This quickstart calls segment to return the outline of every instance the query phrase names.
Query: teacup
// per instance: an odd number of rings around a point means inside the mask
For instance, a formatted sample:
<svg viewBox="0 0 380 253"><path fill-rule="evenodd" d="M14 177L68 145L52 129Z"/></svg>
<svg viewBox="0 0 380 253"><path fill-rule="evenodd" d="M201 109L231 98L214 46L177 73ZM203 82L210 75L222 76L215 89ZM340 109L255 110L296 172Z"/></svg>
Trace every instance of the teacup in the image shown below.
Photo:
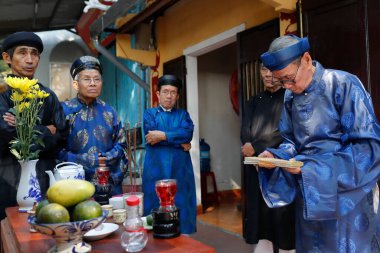
<svg viewBox="0 0 380 253"><path fill-rule="evenodd" d="M113 219L115 223L119 224L123 223L126 219L127 218L127 214L126 209L115 209L117 210L113 210Z"/></svg>
<svg viewBox="0 0 380 253"><path fill-rule="evenodd" d="M107 218L111 217L113 214L113 205L107 204L108 205L103 205L101 206L103 210L107 210L108 212Z"/></svg>

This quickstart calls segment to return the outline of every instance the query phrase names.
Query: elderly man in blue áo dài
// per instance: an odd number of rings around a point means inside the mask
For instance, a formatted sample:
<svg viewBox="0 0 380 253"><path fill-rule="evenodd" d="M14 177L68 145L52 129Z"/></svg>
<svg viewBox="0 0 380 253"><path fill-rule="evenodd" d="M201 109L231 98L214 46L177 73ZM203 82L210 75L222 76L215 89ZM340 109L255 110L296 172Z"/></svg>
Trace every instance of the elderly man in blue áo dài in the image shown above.
<svg viewBox="0 0 380 253"><path fill-rule="evenodd" d="M304 161L302 168L259 168L259 178L263 196L270 207L282 206L295 201L296 205L296 252L351 253L365 253L380 252L379 242L376 233L378 226L374 204L373 191L380 174L380 128L375 115L370 97L357 77L347 72L323 68L321 64L311 59L308 39L294 36L284 36L278 38L271 43L268 51L261 56L264 65L273 72L273 83L284 86L287 90L284 99L284 109L281 116L279 126L284 142L276 149L268 149L258 156L263 157L272 157Z"/></svg>
<svg viewBox="0 0 380 253"><path fill-rule="evenodd" d="M146 151L143 174L143 182L142 187L144 194L144 211L145 215L150 214L152 209L159 207L159 202L155 190L155 181L163 179L177 179L177 193L175 197L175 204L180 210L180 225L181 233L186 234L194 233L196 230L196 202L195 183L191 158L189 152L191 147L190 142L192 139L194 127L193 123L188 113L182 109L178 109L174 107L179 97L179 92L182 85L181 81L173 75L164 75L158 79L158 89L157 94L159 102L159 107L147 109L144 113L144 119L143 124L146 142Z"/></svg>
<svg viewBox="0 0 380 253"><path fill-rule="evenodd" d="M93 181L97 167L102 166L106 166L110 168L110 183L112 186L112 195L122 194L122 183L127 167L127 159L125 155L125 150L127 146L125 134L123 130L122 125L115 110L103 101L99 99L102 87L102 69L98 60L91 56L82 56L73 62L70 71L73 81L73 86L77 93L77 97L68 101L62 103L65 114L70 126L70 131L66 148L60 152L59 157L62 161L74 162L83 165L85 172L86 181Z"/></svg>

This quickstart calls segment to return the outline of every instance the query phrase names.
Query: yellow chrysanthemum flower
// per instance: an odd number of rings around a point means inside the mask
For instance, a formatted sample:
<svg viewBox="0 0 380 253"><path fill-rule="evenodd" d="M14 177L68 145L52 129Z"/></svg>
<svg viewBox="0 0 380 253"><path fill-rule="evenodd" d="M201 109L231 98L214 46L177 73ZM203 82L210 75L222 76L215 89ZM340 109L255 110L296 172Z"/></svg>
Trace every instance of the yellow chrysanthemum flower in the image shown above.
<svg viewBox="0 0 380 253"><path fill-rule="evenodd" d="M36 99L37 96L35 92L28 92L26 97L30 99Z"/></svg>
<svg viewBox="0 0 380 253"><path fill-rule="evenodd" d="M21 102L19 106L20 113L21 112L26 108L29 108L30 106L30 102Z"/></svg>
<svg viewBox="0 0 380 253"><path fill-rule="evenodd" d="M26 160L38 158L38 151L30 150L31 143L32 143L40 139L33 130L36 125L39 121L39 113L44 103L44 99L50 95L46 91L40 90L40 86L37 84L38 80L36 79L32 79L16 77L6 77L5 81L10 89L12 94L10 98L13 102L14 106L11 111L15 114L16 123L17 137L12 141L10 143L10 148L13 155L19 160Z"/></svg>
<svg viewBox="0 0 380 253"><path fill-rule="evenodd" d="M10 87L19 91L22 93L24 93L28 92L31 88L32 86L37 85L35 84L39 81L36 79L28 79L27 77L23 78L17 77L8 77L4 78L5 81Z"/></svg>
<svg viewBox="0 0 380 253"><path fill-rule="evenodd" d="M14 101L21 101L26 97L22 94L17 92L14 92L11 96L11 100Z"/></svg>
<svg viewBox="0 0 380 253"><path fill-rule="evenodd" d="M45 98L49 96L49 94L44 91L39 90L37 93L37 97L40 98Z"/></svg>

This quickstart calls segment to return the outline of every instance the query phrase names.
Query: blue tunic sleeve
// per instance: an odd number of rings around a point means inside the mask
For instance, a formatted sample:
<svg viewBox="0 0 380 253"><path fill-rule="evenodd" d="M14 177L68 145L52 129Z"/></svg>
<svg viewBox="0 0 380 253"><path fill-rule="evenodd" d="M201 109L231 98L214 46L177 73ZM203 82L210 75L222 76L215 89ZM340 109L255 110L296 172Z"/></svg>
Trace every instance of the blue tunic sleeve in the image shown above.
<svg viewBox="0 0 380 253"><path fill-rule="evenodd" d="M156 130L164 131L167 139L166 141L162 141L154 145L167 145L178 146L184 143L189 143L192 139L193 134L194 126L189 114L185 110L177 109L173 108L172 112L164 112L157 108L153 108L145 111L144 114L144 130L145 136L149 131Z"/></svg>

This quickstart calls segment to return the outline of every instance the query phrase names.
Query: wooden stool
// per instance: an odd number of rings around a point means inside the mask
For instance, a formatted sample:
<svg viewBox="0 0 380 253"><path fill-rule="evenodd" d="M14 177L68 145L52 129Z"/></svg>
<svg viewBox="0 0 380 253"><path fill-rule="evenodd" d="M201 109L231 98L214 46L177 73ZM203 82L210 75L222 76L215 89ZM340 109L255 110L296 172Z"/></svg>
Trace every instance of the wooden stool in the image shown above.
<svg viewBox="0 0 380 253"><path fill-rule="evenodd" d="M216 205L220 204L219 203L218 194L215 176L214 172L209 171L211 172L201 172L201 199L203 211L205 211L208 207Z"/></svg>

